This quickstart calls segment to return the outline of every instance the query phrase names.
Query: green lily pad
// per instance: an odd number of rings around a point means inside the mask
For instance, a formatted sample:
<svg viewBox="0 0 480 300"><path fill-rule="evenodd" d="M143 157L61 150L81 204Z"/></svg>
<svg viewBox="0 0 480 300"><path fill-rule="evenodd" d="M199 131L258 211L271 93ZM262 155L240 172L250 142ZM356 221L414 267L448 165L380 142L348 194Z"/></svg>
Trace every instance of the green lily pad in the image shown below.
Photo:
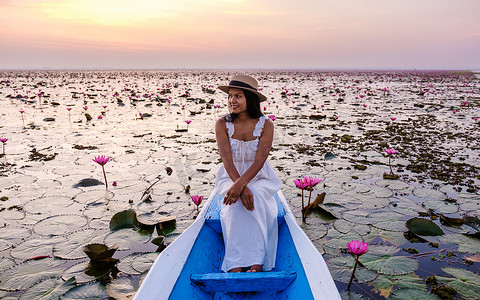
<svg viewBox="0 0 480 300"><path fill-rule="evenodd" d="M355 258L351 256L339 256L328 259L328 267L334 280L345 283L348 283L352 274L355 262ZM355 273L355 277L358 283L365 283L374 280L378 275L376 272L357 266L357 269Z"/></svg>
<svg viewBox="0 0 480 300"><path fill-rule="evenodd" d="M61 299L66 300L89 299L98 299L107 300L109 297L106 291L104 286L99 282L94 282L96 283L91 283L83 285L78 286L71 289L62 296Z"/></svg>
<svg viewBox="0 0 480 300"><path fill-rule="evenodd" d="M348 183L342 184L342 188L346 191L349 191L354 190L358 193L366 193L370 191L370 186L364 184L358 183L353 183L352 182Z"/></svg>
<svg viewBox="0 0 480 300"><path fill-rule="evenodd" d="M143 255L145 253L141 252L135 252L121 259L119 263L118 262L117 267L122 273L130 275L137 275L141 274L141 273L135 270L132 266L132 262L139 256Z"/></svg>
<svg viewBox="0 0 480 300"><path fill-rule="evenodd" d="M463 269L449 267L445 267L441 270L454 277L434 276L437 280L443 283L447 286L455 289L459 293L466 299L477 299L480 294L480 276L477 274L467 270Z"/></svg>
<svg viewBox="0 0 480 300"><path fill-rule="evenodd" d="M406 227L412 232L417 235L424 236L436 236L443 235L444 233L442 229L432 221L428 219L420 218L414 217L416 218L409 219L406 223Z"/></svg>
<svg viewBox="0 0 480 300"><path fill-rule="evenodd" d="M135 229L139 228L139 223L137 219L136 212L133 210L126 210L117 213L113 216L110 222L110 230L113 231L126 228L135 228Z"/></svg>
<svg viewBox="0 0 480 300"><path fill-rule="evenodd" d="M367 284L373 286L373 291L378 292L382 297L388 298L391 294L395 287L396 288L414 290L426 291L426 286L422 278L415 274L408 274L400 276L392 276L379 274L377 278ZM405 299L409 299L408 297Z"/></svg>
<svg viewBox="0 0 480 300"><path fill-rule="evenodd" d="M52 235L62 235L73 232L78 230L82 227L87 224L88 221L86 217L78 215L59 215L55 216L49 217L39 222L33 226L33 231L38 234L47 236Z"/></svg>
<svg viewBox="0 0 480 300"><path fill-rule="evenodd" d="M458 249L457 249L459 252L468 253L474 254L479 252L480 246L480 242L478 239L460 234L447 234L441 237L440 238L440 242L447 244L451 244L458 245Z"/></svg>
<svg viewBox="0 0 480 300"><path fill-rule="evenodd" d="M10 253L12 257L20 259L30 259L38 256L53 255L53 248L55 244L60 243L66 241L66 238L62 237L50 237L52 238L36 239L29 239L21 243L11 250Z"/></svg>
<svg viewBox="0 0 480 300"><path fill-rule="evenodd" d="M106 287L106 291L109 296L115 299L132 299L135 294L140 286L140 282L141 278L138 276L125 276L123 277L119 277L110 282Z"/></svg>
<svg viewBox="0 0 480 300"><path fill-rule="evenodd" d="M370 226L368 225L357 224L341 219L337 219L333 224L334 228L341 233L348 233L352 231L356 232L357 233L362 236L368 234L371 230Z"/></svg>
<svg viewBox="0 0 480 300"><path fill-rule="evenodd" d="M11 268L6 270L0 274L0 281L2 284L2 289L10 291L14 291L28 288L29 287L36 283L54 276L58 275L59 270L54 268L65 262L63 260L59 260L48 258L45 259L37 260L29 260L23 263L15 265Z"/></svg>
<svg viewBox="0 0 480 300"><path fill-rule="evenodd" d="M427 209L433 209L434 211L438 213L447 214L454 213L458 211L458 206L454 203L449 202L445 201L433 200L428 200L430 201L425 201L424 204Z"/></svg>
<svg viewBox="0 0 480 300"><path fill-rule="evenodd" d="M362 295L353 292L345 291L341 291L340 294L341 299L344 300L358 300L369 299L367 298L366 298Z"/></svg>
<svg viewBox="0 0 480 300"><path fill-rule="evenodd" d="M153 252L149 253L145 253L139 256L135 257L135 258L132 262L132 267L138 272L142 273L149 270L152 265L155 261L159 254L158 252Z"/></svg>
<svg viewBox="0 0 480 300"><path fill-rule="evenodd" d="M434 200L442 200L446 199L446 195L443 193L437 190L421 188L417 188L419 189L414 189L412 192L414 195L420 198L426 198Z"/></svg>
<svg viewBox="0 0 480 300"><path fill-rule="evenodd" d="M32 233L30 229L23 227L11 226L7 226L0 231L0 239L7 241L18 239L24 239L28 238L31 234Z"/></svg>
<svg viewBox="0 0 480 300"><path fill-rule="evenodd" d="M64 270L61 276L62 276L63 280L68 280L66 279L74 278L77 283L84 283L91 282L95 280L95 278L96 277L85 274L85 270L88 268L89 262L90 261L83 261L85 262L78 263L71 266Z"/></svg>
<svg viewBox="0 0 480 300"><path fill-rule="evenodd" d="M403 190L408 188L409 186L409 184L399 180L388 180L382 179L377 181L376 180L376 185L378 185L378 186L390 189L399 190Z"/></svg>
<svg viewBox="0 0 480 300"><path fill-rule="evenodd" d="M390 189L382 187L376 186L371 186L369 194L373 194L377 197L382 198L387 198L393 196L393 192Z"/></svg>
<svg viewBox="0 0 480 300"><path fill-rule="evenodd" d="M328 160L336 158L336 157L333 153L329 152L327 152L324 157L326 161L327 160Z"/></svg>
<svg viewBox="0 0 480 300"><path fill-rule="evenodd" d="M118 250L130 250L130 242L135 242L143 244L148 242L150 235L143 235L139 232L133 229L129 228L124 228L126 229L121 229L113 232L109 234L105 237L104 242L110 248L114 247L118 247Z"/></svg>
<svg viewBox="0 0 480 300"><path fill-rule="evenodd" d="M394 292L389 299L402 300L406 299L427 300L438 300L439 298L435 295L432 294L425 290L413 289L399 289Z"/></svg>
<svg viewBox="0 0 480 300"><path fill-rule="evenodd" d="M363 263L366 268L377 271L381 274L392 275L401 275L415 272L418 268L419 264L417 260L404 256L393 256L398 253L400 249L394 246L382 245L371 245L368 252L360 257L360 261Z"/></svg>
<svg viewBox="0 0 480 300"><path fill-rule="evenodd" d="M405 216L399 213L391 212L373 212L366 218L372 221L369 223L378 228L391 231L405 231L405 221L399 220Z"/></svg>
<svg viewBox="0 0 480 300"><path fill-rule="evenodd" d="M355 210L345 211L342 215L342 217L348 221L359 224L363 224L368 225L372 224L372 219L368 218L368 217L371 213L367 211L358 209L359 210Z"/></svg>
<svg viewBox="0 0 480 300"><path fill-rule="evenodd" d="M403 197L396 197L394 198L390 198L391 203L389 204L389 208L393 211L408 216L418 216L418 212L422 212L426 213L427 211L425 208L419 205L414 201L410 199Z"/></svg>
<svg viewBox="0 0 480 300"><path fill-rule="evenodd" d="M9 268L10 268L16 264L14 260L10 258L2 257L0 257L0 272Z"/></svg>
<svg viewBox="0 0 480 300"><path fill-rule="evenodd" d="M34 299L49 300L60 299L61 296L75 285L75 281L74 278L70 278L69 280L65 281L58 277L54 277L42 281L33 285L26 290L19 298L19 300L29 300Z"/></svg>
<svg viewBox="0 0 480 300"><path fill-rule="evenodd" d="M459 198L458 203L460 207L463 211L473 211L475 212L480 210L480 200L476 199L460 199Z"/></svg>
<svg viewBox="0 0 480 300"><path fill-rule="evenodd" d="M53 249L53 254L57 257L65 259L80 259L85 257L85 253L83 251L83 246L91 242L94 238L98 238L98 233L93 229L87 229L85 230L79 231L71 234L67 236L67 240L61 243L56 244Z"/></svg>
<svg viewBox="0 0 480 300"><path fill-rule="evenodd" d="M105 183L93 178L86 178L79 181L79 182L73 185L73 188L88 187L103 185L105 185Z"/></svg>
<svg viewBox="0 0 480 300"><path fill-rule="evenodd" d="M334 229L330 229L326 237L330 239L323 243L323 245L331 248L340 249L345 249L347 244L353 240L362 240L362 238L358 233L354 232L350 232L345 234L341 233Z"/></svg>

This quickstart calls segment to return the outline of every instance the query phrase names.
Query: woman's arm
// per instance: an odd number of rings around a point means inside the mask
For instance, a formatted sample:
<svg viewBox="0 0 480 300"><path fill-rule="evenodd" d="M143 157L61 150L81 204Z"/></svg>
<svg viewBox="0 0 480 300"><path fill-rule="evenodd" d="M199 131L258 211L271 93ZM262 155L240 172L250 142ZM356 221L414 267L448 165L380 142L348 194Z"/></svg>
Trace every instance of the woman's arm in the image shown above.
<svg viewBox="0 0 480 300"><path fill-rule="evenodd" d="M232 181L235 182L240 176L234 164L230 145L226 127L226 120L222 117L216 121L215 128L216 138L217 144L219 151L224 167Z"/></svg>

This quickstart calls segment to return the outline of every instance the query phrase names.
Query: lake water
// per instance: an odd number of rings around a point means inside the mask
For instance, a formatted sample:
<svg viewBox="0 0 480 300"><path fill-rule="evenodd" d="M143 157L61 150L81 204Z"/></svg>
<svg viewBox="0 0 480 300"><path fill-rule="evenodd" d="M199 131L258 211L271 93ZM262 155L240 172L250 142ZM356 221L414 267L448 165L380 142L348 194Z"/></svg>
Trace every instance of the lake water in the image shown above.
<svg viewBox="0 0 480 300"><path fill-rule="evenodd" d="M9 138L4 144L5 153L0 160L0 299L36 299L43 293L64 299L122 297L132 296L156 255L157 245L152 243L159 232L139 231L137 227L110 231L110 221L115 214L130 209L139 215L176 219L176 231L165 233L165 245L169 244L194 221L196 210L190 195L209 196L220 164L214 133L214 120L227 113L226 96L215 87L227 83L232 71L38 71L0 72L0 138ZM455 287L457 293L466 299L474 299L479 287L480 132L480 79L469 72L371 71L366 72L248 71L257 79L268 100L262 104L265 114L275 116L275 134L270 162L283 182L282 190L299 223L323 255L344 298L386 298L437 297L429 293L445 286ZM301 194L292 181L307 174L322 178L312 197L325 192L325 201L301 224ZM119 262L95 269L81 248L93 242L119 246L113 257ZM355 259L344 250L350 240L362 240L370 244L370 251L363 256L350 295L345 291ZM437 226L442 233L432 236L410 233L406 223L413 218L423 219L430 228ZM101 166L92 161L98 154L113 158L105 165L108 187L106 191ZM151 201L142 201L142 194L160 174L163 180L152 187ZM383 179L391 172L385 147L397 150L390 160L392 171L399 179ZM426 278L435 275L438 282L437 288L427 284ZM84 179L98 180L97 185L86 184ZM172 176L166 176L165 167L173 168Z"/></svg>

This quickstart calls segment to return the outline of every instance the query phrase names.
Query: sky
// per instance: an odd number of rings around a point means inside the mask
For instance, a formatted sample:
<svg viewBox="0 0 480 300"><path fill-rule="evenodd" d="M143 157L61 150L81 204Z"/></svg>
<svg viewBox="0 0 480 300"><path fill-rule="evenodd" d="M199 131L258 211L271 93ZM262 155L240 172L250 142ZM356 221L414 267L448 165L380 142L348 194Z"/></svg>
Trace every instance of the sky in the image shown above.
<svg viewBox="0 0 480 300"><path fill-rule="evenodd" d="M480 70L480 1L476 0L210 0L197 1L193 0L0 0L0 69L385 69L423 69Z"/></svg>

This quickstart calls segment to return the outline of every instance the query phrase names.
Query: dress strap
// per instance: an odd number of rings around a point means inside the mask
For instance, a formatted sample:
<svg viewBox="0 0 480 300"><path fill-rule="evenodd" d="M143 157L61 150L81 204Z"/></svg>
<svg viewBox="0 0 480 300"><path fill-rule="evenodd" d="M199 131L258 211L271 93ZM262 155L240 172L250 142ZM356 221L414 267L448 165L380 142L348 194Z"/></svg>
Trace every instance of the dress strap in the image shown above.
<svg viewBox="0 0 480 300"><path fill-rule="evenodd" d="M259 137L261 136L261 133L263 129L265 122L266 118L263 114L259 119L255 127L253 134L253 136L258 138Z"/></svg>
<svg viewBox="0 0 480 300"><path fill-rule="evenodd" d="M233 136L234 132L234 126L232 122L227 121L226 124L228 135L229 139L230 138Z"/></svg>

